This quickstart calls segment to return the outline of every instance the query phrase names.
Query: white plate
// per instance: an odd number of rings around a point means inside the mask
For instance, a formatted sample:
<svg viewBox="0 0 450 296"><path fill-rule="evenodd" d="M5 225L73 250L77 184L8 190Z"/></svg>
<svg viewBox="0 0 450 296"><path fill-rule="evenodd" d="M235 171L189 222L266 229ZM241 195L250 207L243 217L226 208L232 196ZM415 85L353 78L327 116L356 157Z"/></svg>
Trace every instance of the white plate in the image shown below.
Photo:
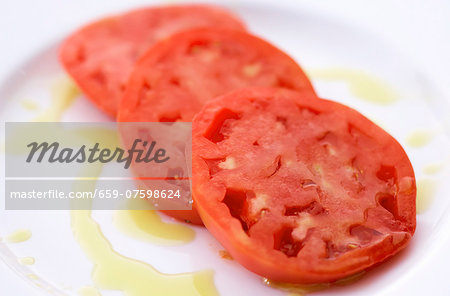
<svg viewBox="0 0 450 296"><path fill-rule="evenodd" d="M304 11L267 5L247 4L238 2L231 6L244 20L253 32L272 42L289 53L311 74L319 95L350 105L377 122L403 144L412 162L418 179L429 178L436 184L434 199L430 207L417 216L417 231L409 247L399 255L369 272L359 281L349 286L332 288L318 292L317 295L374 295L422 294L432 288L436 296L448 294L450 289L440 281L446 271L446 262L450 262L450 255L445 248L450 242L448 234L450 201L447 197L449 189L450 165L446 166L436 174L428 176L422 172L425 165L443 162L450 154L450 131L445 132L445 120L449 113L448 103L433 84L431 78L418 71L399 51L390 47L371 33L323 16ZM91 279L92 265L75 240L70 227L70 213L63 211L6 211L2 209L0 213L0 236L4 236L20 228L31 229L33 237L24 243L12 244L0 242L0 256L11 269L0 269L0 278L14 271L44 294L49 294L41 287L69 295L75 295L78 288L93 284ZM112 211L97 211L92 214L106 237L120 254L151 264L161 272L176 273L207 269L215 269L215 284L221 295L283 295L287 293L264 286L260 278L241 267L236 262L222 259L218 254L221 247L204 228L194 227L197 235L194 242L176 247L160 246L136 240L122 234L111 223ZM47 43L42 51L29 50L30 59L16 61L9 65L16 65L14 71L2 74L6 77L0 86L0 116L2 121L29 121L40 111L30 111L23 108L21 104L25 99L34 101L43 108L49 104L49 91L52 83L64 74L57 61L57 43ZM382 86L389 85L397 95L393 104L378 104L364 100L352 93L346 81L315 79L316 71L333 68L362 72L383 82ZM79 97L72 107L64 113L63 121L95 121L107 119L83 97ZM406 142L407 135L417 130L434 131L435 135L430 143L420 148L409 147ZM17 257L31 256L37 259L33 266L24 266L17 263ZM96 1L93 15L112 9L106 7L107 1ZM0 291L12 295L17 295L18 287L1 285ZM75 12L71 16L78 18L81 26L86 16ZM101 290L102 295L122 295L117 291ZM33 280L26 276L31 273L38 275L40 280ZM120 7L117 1L111 7ZM4 193L0 192L2 203L4 199ZM62 38L63 34L49 39Z"/></svg>

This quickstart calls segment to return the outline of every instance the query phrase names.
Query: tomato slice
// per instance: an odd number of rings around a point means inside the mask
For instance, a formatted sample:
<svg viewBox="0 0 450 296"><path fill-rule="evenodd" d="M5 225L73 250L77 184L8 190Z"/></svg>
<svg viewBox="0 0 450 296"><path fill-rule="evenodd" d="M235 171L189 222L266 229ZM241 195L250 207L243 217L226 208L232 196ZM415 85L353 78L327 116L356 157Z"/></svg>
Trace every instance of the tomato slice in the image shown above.
<svg viewBox="0 0 450 296"><path fill-rule="evenodd" d="M206 104L193 121L193 193L197 208L206 227L237 261L251 271L275 281L298 283L312 283L331 282L368 268L395 254L406 246L415 231L415 200L416 192L414 172L406 153L395 139L355 110L335 102L311 98L308 94L276 89L258 88L232 92Z"/></svg>
<svg viewBox="0 0 450 296"><path fill-rule="evenodd" d="M228 30L216 28L201 28L182 32L174 35L150 48L144 56L139 60L130 77L120 108L118 117L118 121L149 121L168 122L181 121L190 122L195 114L199 111L205 102L233 90L253 86L269 87L276 86L297 90L307 90L313 94L313 89L308 79L296 62L283 52L267 42L259 38L242 31Z"/></svg>
<svg viewBox="0 0 450 296"><path fill-rule="evenodd" d="M279 86L296 90L301 90L314 96L314 91L308 79L296 62L280 50L263 40L242 31L228 30L213 28L203 28L182 32L156 44L140 59L131 75L126 91L119 110L118 120L128 122L154 121L158 122L191 121L193 117L201 108L206 101L233 90L250 86ZM170 215L182 220L201 221L194 209L194 213L182 212L166 212Z"/></svg>
<svg viewBox="0 0 450 296"><path fill-rule="evenodd" d="M208 26L244 30L244 26L241 21L224 9L215 6L205 5L179 5L172 6L145 8L136 10L123 14L102 19L86 26L72 34L62 45L60 51L60 60L67 71L74 79L80 88L93 103L108 114L115 117L119 103L129 75L137 59L152 45L157 41L167 37L176 32L191 28Z"/></svg>

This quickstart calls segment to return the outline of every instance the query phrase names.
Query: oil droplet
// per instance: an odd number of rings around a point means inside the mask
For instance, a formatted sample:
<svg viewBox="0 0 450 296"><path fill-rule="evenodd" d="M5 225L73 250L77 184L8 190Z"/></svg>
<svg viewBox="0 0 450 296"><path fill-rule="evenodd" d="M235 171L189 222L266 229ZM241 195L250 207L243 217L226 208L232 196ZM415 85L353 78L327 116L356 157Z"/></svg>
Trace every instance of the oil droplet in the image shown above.
<svg viewBox="0 0 450 296"><path fill-rule="evenodd" d="M77 292L79 296L101 296L101 295L98 289L94 287L89 286L85 286L81 288L77 290Z"/></svg>
<svg viewBox="0 0 450 296"><path fill-rule="evenodd" d="M283 283L275 282L265 278L263 279L263 283L268 286L288 292L288 296L302 296L312 292L323 290L329 288L333 286L344 286L355 282L361 279L365 272L366 271L362 271L336 281L332 283L310 284L297 284Z"/></svg>
<svg viewBox="0 0 450 296"><path fill-rule="evenodd" d="M332 285L327 283L321 284L301 284L281 283L272 281L268 279L264 278L263 281L264 284L270 287L281 290L287 292L289 296L302 296L312 292L319 291L327 288L331 286Z"/></svg>
<svg viewBox="0 0 450 296"><path fill-rule="evenodd" d="M11 243L17 243L24 242L30 239L32 235L31 231L26 229L20 229L10 234L6 237L6 242Z"/></svg>
<svg viewBox="0 0 450 296"><path fill-rule="evenodd" d="M444 168L445 164L443 163L436 163L432 164L429 164L424 166L422 170L424 173L430 175L438 173Z"/></svg>
<svg viewBox="0 0 450 296"><path fill-rule="evenodd" d="M90 210L73 210L71 213L71 221L72 229L75 239L94 266L92 278L96 286L102 289L122 291L126 296L167 295L218 295L217 291L214 285L212 271L204 271L180 274L162 274L150 265L124 256L114 251L111 244L104 236L98 224L92 219ZM79 191L91 191L94 189L87 184L79 183L74 190ZM101 167L99 164L96 176L100 175Z"/></svg>
<svg viewBox="0 0 450 296"><path fill-rule="evenodd" d="M417 181L417 191L416 206L416 210L417 214L419 214L423 213L429 208L431 204L434 199L435 191L436 193L436 185L437 185L435 181L431 179L422 179Z"/></svg>
<svg viewBox="0 0 450 296"><path fill-rule="evenodd" d="M361 279L366 272L364 271L362 271L357 273L341 279L333 283L333 285L343 286L347 285L352 284Z"/></svg>
<svg viewBox="0 0 450 296"><path fill-rule="evenodd" d="M424 130L417 130L412 132L407 136L406 141L407 145L414 148L418 148L423 147L430 143L434 136L435 136L435 132L434 131Z"/></svg>
<svg viewBox="0 0 450 296"><path fill-rule="evenodd" d="M173 245L192 241L195 237L195 231L185 225L172 223L166 223L162 221L159 215L152 207L150 203L140 199L131 199L127 201L126 209L114 211L113 221L116 227L124 234L139 240L168 245Z"/></svg>
<svg viewBox="0 0 450 296"><path fill-rule="evenodd" d="M308 71L308 74L314 79L329 81L343 81L347 83L351 93L358 98L373 103L383 105L392 104L397 100L398 96L395 90L385 82L380 79L360 70L335 68L329 69L320 69Z"/></svg>
<svg viewBox="0 0 450 296"><path fill-rule="evenodd" d="M75 84L67 77L63 77L55 82L52 89L52 99L49 108L40 113L34 120L40 122L59 122L64 112L71 104L78 95L79 92ZM12 147L12 151L6 151L9 154L18 154L28 152L27 147L23 145L24 139L27 139L30 134L40 138L46 138L38 135L50 132L47 130L43 131L39 126L33 128L23 129L18 129L6 140L10 143L9 147ZM53 135L60 139L65 139L65 142L78 144L80 143L80 139L76 137L66 137L67 133L62 128L54 127ZM1 153L5 152L5 147L5 143L1 143L0 148ZM91 129L90 133L98 137L98 134L95 129ZM89 133L87 130L85 134Z"/></svg>
<svg viewBox="0 0 450 296"><path fill-rule="evenodd" d="M436 163L432 163L424 166L422 170L424 173L429 175L436 174L443 170L450 162L450 157L449 155L446 159L441 162Z"/></svg>
<svg viewBox="0 0 450 296"><path fill-rule="evenodd" d="M230 253L228 251L224 250L220 250L219 253L220 257L227 260L234 260Z"/></svg>
<svg viewBox="0 0 450 296"><path fill-rule="evenodd" d="M67 77L63 77L55 82L52 87L51 96L51 101L49 107L36 117L33 121L59 122L64 111L68 109L75 99L80 93L76 85L71 79Z"/></svg>
<svg viewBox="0 0 450 296"><path fill-rule="evenodd" d="M26 110L30 111L34 111L39 109L39 105L38 103L34 101L29 99L26 99L21 101L21 106Z"/></svg>
<svg viewBox="0 0 450 296"><path fill-rule="evenodd" d="M39 280L39 276L35 274L28 274L26 275L29 279L34 280Z"/></svg>
<svg viewBox="0 0 450 296"><path fill-rule="evenodd" d="M18 258L18 262L23 265L31 265L35 264L35 258L31 257L20 257L22 258Z"/></svg>

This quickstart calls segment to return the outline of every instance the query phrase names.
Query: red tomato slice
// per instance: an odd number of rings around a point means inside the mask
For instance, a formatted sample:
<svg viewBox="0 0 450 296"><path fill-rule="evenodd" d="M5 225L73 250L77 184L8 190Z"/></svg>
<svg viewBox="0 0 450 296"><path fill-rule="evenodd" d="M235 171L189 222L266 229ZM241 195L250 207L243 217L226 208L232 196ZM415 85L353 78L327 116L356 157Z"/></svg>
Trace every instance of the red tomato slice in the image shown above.
<svg viewBox="0 0 450 296"><path fill-rule="evenodd" d="M331 282L368 268L395 254L406 246L415 231L415 199L416 193L414 172L406 154L398 142L383 130L355 110L335 102L313 98L301 93L277 89L249 89L230 93L206 104L193 121L193 193L197 208L206 227L237 261L251 271L275 281L298 283L310 283Z"/></svg>
<svg viewBox="0 0 450 296"><path fill-rule="evenodd" d="M83 92L101 109L111 116L116 117L118 105L122 97L124 88L136 60L152 45L157 41L167 37L176 32L187 29L206 26L227 28L239 30L244 30L244 26L241 21L222 8L206 5L180 5L139 9L128 13L99 20L82 28L70 36L62 45L60 51L60 60L67 71L74 79Z"/></svg>
<svg viewBox="0 0 450 296"><path fill-rule="evenodd" d="M118 121L138 122L145 121L149 122L156 121L168 122L181 121L190 122L206 101L233 90L250 86L279 86L296 90L301 90L314 96L314 91L308 79L296 62L280 50L265 41L244 32L211 28L203 28L182 32L156 44L140 59L131 75L126 91L119 110ZM194 213L176 211L166 213L182 220L201 221L194 209Z"/></svg>

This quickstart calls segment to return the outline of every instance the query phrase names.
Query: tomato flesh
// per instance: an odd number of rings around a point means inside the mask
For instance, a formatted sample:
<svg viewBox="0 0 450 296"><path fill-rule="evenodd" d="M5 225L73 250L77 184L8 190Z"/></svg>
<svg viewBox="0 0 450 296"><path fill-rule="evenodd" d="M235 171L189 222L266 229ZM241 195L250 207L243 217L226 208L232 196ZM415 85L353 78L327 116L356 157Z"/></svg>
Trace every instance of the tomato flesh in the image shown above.
<svg viewBox="0 0 450 296"><path fill-rule="evenodd" d="M407 155L395 139L355 110L335 102L311 98L309 94L271 88L257 88L232 92L206 104L193 121L193 185L194 201L206 227L237 261L253 272L275 281L298 283L312 283L331 282L366 269L398 252L408 244L415 230L415 199L416 193L414 173Z"/></svg>

